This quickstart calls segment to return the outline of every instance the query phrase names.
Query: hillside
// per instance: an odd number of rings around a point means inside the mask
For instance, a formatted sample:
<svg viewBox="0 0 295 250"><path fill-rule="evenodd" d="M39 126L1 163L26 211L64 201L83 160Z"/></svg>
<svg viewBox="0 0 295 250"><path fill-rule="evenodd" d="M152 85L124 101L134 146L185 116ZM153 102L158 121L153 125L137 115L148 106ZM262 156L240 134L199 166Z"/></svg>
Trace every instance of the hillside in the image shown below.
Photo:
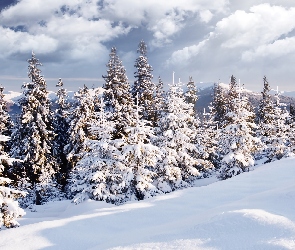
<svg viewBox="0 0 295 250"><path fill-rule="evenodd" d="M197 183L198 187L186 189L138 202L130 202L121 206L110 205L103 202L88 201L78 205L65 201L56 202L41 206L36 206L36 212L27 211L25 217L19 220L22 227L0 231L0 249L9 249L116 249L200 249L205 250L222 249L227 250L246 249L295 249L295 158L290 158L260 166L252 171L224 181L214 182L208 185L202 180ZM204 181L210 182L215 181L209 179Z"/></svg>

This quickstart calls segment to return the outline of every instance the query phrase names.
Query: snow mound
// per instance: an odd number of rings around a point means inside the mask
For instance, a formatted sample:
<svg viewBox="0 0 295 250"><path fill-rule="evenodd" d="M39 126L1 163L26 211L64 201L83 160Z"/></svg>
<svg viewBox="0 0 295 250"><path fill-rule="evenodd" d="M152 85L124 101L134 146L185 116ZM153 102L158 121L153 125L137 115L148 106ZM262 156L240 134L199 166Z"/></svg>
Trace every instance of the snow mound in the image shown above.
<svg viewBox="0 0 295 250"><path fill-rule="evenodd" d="M27 211L26 215L19 220L22 227L0 231L0 249L117 249L200 249L204 250L223 249L295 249L295 158L289 158L261 166L254 170L224 181L215 182L209 185L186 189L138 202L130 202L120 206L116 206L102 202L88 201L78 205L74 205L68 201L53 202L42 206L36 206L36 212Z"/></svg>

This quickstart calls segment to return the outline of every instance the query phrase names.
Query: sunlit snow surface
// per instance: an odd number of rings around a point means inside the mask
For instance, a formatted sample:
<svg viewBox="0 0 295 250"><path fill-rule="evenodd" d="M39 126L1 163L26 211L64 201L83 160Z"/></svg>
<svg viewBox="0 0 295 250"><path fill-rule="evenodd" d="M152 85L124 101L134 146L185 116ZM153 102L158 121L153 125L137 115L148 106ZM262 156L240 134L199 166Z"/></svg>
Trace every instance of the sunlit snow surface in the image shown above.
<svg viewBox="0 0 295 250"><path fill-rule="evenodd" d="M200 249L204 250L223 249L227 250L232 249L295 249L295 158L290 158L261 166L252 171L227 180L213 183L201 180L199 187L186 189L139 202L130 202L121 206L115 206L102 202L88 201L79 205L75 205L67 201L56 202L36 207L37 212L28 211L25 217L19 220L21 227L0 231L0 249L134 249Z"/></svg>

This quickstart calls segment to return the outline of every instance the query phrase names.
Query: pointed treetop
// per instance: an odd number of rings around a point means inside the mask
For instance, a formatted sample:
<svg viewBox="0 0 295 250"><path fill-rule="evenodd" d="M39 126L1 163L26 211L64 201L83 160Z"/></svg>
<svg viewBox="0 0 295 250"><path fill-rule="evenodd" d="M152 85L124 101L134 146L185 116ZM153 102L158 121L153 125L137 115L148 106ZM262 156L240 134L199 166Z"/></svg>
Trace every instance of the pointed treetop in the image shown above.
<svg viewBox="0 0 295 250"><path fill-rule="evenodd" d="M57 84L56 83L56 87L62 87L63 86L63 82L61 78L59 78L59 80Z"/></svg>
<svg viewBox="0 0 295 250"><path fill-rule="evenodd" d="M117 50L115 46L111 48L111 54L114 53L116 54Z"/></svg>
<svg viewBox="0 0 295 250"><path fill-rule="evenodd" d="M137 53L141 53L139 54L145 57L147 54L147 46L143 40L141 40L138 46Z"/></svg>

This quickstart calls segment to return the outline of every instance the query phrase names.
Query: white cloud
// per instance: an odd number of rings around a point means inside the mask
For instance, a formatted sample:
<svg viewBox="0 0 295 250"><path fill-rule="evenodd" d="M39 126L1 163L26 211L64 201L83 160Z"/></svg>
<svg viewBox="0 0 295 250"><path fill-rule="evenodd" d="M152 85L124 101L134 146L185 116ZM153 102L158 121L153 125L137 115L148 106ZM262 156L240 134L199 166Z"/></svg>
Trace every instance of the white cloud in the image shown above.
<svg viewBox="0 0 295 250"><path fill-rule="evenodd" d="M169 62L176 65L177 63L184 64L190 59L195 57L202 50L215 58L222 54L225 61L235 53L236 60L243 59L245 62L252 61L257 57L276 57L285 55L294 51L294 43L295 37L288 37L291 31L295 30L295 24L294 20L295 12L295 8L286 8L279 6L272 6L268 4L263 4L251 7L249 13L243 10L239 10L217 22L213 32L211 32L205 40L195 45L188 46L171 54ZM209 46L204 46L206 44Z"/></svg>
<svg viewBox="0 0 295 250"><path fill-rule="evenodd" d="M288 83L294 84L294 80L290 80L290 74L294 71L293 66L295 62L295 24L294 20L295 12L295 8L291 7L273 6L269 4L262 4L250 7L248 10L238 10L218 21L212 31L208 33L204 39L188 45L171 53L170 57L166 62L167 69L182 72L187 75L197 75L203 81L212 81L220 79L227 82L230 75L233 74L242 79L244 82L253 83L252 88L257 90L259 88L263 74L269 76L270 80L276 82L284 82L286 88Z"/></svg>
<svg viewBox="0 0 295 250"><path fill-rule="evenodd" d="M121 22L115 23L111 20L107 20L99 17L99 10L97 5L97 1L91 0L86 1L82 0L20 0L16 5L2 11L0 15L0 23L11 29L2 28L2 32L7 36L1 39L5 49L9 51L4 54L9 56L18 53L28 53L28 51L34 50L38 53L48 53L59 52L63 54L63 58L74 60L87 59L91 56L101 53L106 53L106 49L102 43L128 33L131 27L126 27ZM12 30L19 26L25 27L22 32L16 32Z"/></svg>
<svg viewBox="0 0 295 250"><path fill-rule="evenodd" d="M0 25L0 53L1 57L5 57L10 56L16 53L27 53L33 50L33 49L37 51L42 54L44 53L48 53L52 52L56 50L58 45L58 41L53 38L47 36L43 34L34 35L34 36L24 32L16 32L8 28L2 28Z"/></svg>
<svg viewBox="0 0 295 250"><path fill-rule="evenodd" d="M246 61L247 62L252 62L260 58L264 58L275 59L282 56L294 54L295 57L295 37L287 37L287 38L275 41L274 43L262 45L256 48L252 51L245 51L242 55L242 60Z"/></svg>
<svg viewBox="0 0 295 250"><path fill-rule="evenodd" d="M161 46L171 42L171 38L176 34L187 24L186 22L189 18L191 22L197 13L200 13L201 21L204 22L208 22L215 13L224 12L228 3L228 0L215 0L211 1L203 0L185 0L181 1L177 0L152 0L139 2L138 0L122 0L118 1L114 0L104 0L105 5L102 11L102 15L105 17L110 17L115 20L121 20L135 26L140 26L143 24L147 25L147 29L153 32L154 39L153 44L155 46Z"/></svg>
<svg viewBox="0 0 295 250"><path fill-rule="evenodd" d="M200 17L201 21L207 23L212 19L213 15L211 11L209 10L205 10L200 12Z"/></svg>
<svg viewBox="0 0 295 250"><path fill-rule="evenodd" d="M223 19L216 24L216 28L214 32L220 36L223 40L222 46L226 48L247 47L251 47L267 43L273 42L281 36L287 34L295 28L294 15L295 17L295 8L286 9L280 6L272 6L268 4L261 4L250 8L250 12L239 10L230 16Z"/></svg>
<svg viewBox="0 0 295 250"><path fill-rule="evenodd" d="M196 57L205 46L209 39L207 39L202 41L196 45L189 46L177 51L173 52L172 56L166 61L166 65L186 65L190 63L190 59Z"/></svg>
<svg viewBox="0 0 295 250"><path fill-rule="evenodd" d="M0 22L3 27L9 27L12 29L19 27L23 27L23 32L13 32L10 38L13 45L6 54L21 53L27 50L35 49L37 53L45 53L44 49L48 45L48 53L60 51L64 54L68 51L71 58L81 59L82 57L87 58L89 55L97 53L103 49L103 43L118 37L129 33L131 29L141 26L152 32L154 38L151 44L156 47L160 47L172 41L174 35L178 33L187 24L187 20L195 21L196 14L200 14L201 21L207 23L215 13L224 11L229 0L214 0L209 3L205 0L185 0L181 1L175 0L151 0L143 2L136 0L103 0L105 1L92 0L19 0L15 5L3 10L0 14ZM19 42L20 37L26 38L26 42ZM12 33L6 30L6 33Z"/></svg>

